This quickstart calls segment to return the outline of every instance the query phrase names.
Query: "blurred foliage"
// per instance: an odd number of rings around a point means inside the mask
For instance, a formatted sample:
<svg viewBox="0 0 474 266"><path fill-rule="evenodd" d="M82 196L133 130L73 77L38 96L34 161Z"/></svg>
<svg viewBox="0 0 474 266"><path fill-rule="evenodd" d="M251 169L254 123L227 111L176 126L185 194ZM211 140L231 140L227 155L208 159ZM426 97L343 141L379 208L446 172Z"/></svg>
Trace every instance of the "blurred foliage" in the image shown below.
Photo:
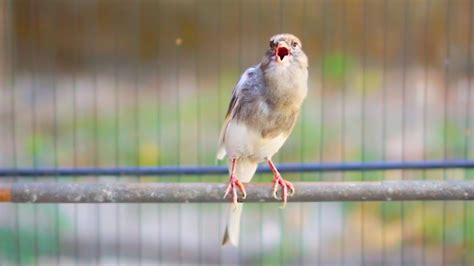
<svg viewBox="0 0 474 266"><path fill-rule="evenodd" d="M10 261L19 265L33 265L38 263L38 259L42 257L55 257L58 253L60 245L58 242L59 239L55 233L51 230L54 224L56 218L55 213L56 207L42 205L44 206L25 206L21 209L22 215L28 214L28 211L32 212L34 208L45 215L48 216L51 224L44 226L44 224L38 224L38 220L34 226L21 226L26 222L19 222L19 231L9 227L0 227L0 255L8 261ZM64 223L64 215L59 216L57 221L60 223ZM27 215L22 217L29 217Z"/></svg>
<svg viewBox="0 0 474 266"><path fill-rule="evenodd" d="M231 53L235 43L255 47L255 42L266 46L269 37L277 30L269 25L284 19L283 31L291 30L304 37L305 49L312 59L321 58L325 67L325 72L332 78L340 78L345 66L349 72L355 58L363 54L369 64L387 62L399 64L404 60L411 62L426 62L432 66L443 65L446 34L446 8L456 16L450 16L451 24L459 24L450 34L453 45L450 63L452 68L462 72L469 71L465 61L469 48L468 43L470 16L469 1L424 0L420 1L282 1L281 5L286 10L287 18L271 17L266 11L278 10L279 6L275 1L260 1L242 4L236 0L227 1L223 4L213 0L200 1L198 8L193 0L175 1L126 1L118 5L112 0L88 1L47 1L19 0L12 3L14 23L13 37L19 45L16 50L17 66L26 70L32 70L31 51L35 51L38 60L56 65L60 71L68 72L89 69L99 62L103 66L112 67L119 59L121 65L146 64L172 57L173 53L166 52L179 35L185 36L182 49L188 55L195 49L210 44L220 44L222 50ZM240 42L241 34L235 34L236 26L231 19L239 17L239 10L250 17L248 23L257 23L256 16L265 28L260 31L254 30L244 22L245 38L252 41ZM207 26L217 23L219 16L228 16L222 23L228 29L217 34L204 33L202 29L215 30ZM293 23L300 23L303 18L307 32L301 26L295 27ZM405 32L405 14L410 25ZM404 41L409 41L410 48L404 50ZM323 48L329 51L322 55L318 52ZM56 55L53 63L49 55ZM347 23L351 28L343 28Z"/></svg>
<svg viewBox="0 0 474 266"><path fill-rule="evenodd" d="M347 55L341 52L336 52L325 55L323 59L322 58L323 64L323 72L324 76L333 79L338 79L340 80L345 78L348 72L353 71L354 64L354 60Z"/></svg>

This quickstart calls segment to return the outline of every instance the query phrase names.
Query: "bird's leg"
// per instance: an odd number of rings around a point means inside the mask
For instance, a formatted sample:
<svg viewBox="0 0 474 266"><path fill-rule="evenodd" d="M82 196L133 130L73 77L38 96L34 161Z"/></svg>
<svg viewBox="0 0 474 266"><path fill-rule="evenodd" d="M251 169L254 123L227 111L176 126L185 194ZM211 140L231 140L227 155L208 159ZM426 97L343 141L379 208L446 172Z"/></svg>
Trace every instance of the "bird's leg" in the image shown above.
<svg viewBox="0 0 474 266"><path fill-rule="evenodd" d="M273 197L277 199L279 199L277 196L278 187L281 186L282 188L282 193L283 207L284 207L287 201L287 199L288 195L292 196L294 195L295 191L295 189L292 183L286 180L284 180L270 158L266 160L274 176L273 181ZM288 194L288 190L290 190L289 194Z"/></svg>
<svg viewBox="0 0 474 266"><path fill-rule="evenodd" d="M236 168L237 159L232 159L231 166L231 173L229 179L229 183L226 189L225 193L224 198L232 191L232 201L235 209L238 201L237 191L237 187L242 193L242 199L246 199L246 192L245 188L241 182L238 179L235 174Z"/></svg>

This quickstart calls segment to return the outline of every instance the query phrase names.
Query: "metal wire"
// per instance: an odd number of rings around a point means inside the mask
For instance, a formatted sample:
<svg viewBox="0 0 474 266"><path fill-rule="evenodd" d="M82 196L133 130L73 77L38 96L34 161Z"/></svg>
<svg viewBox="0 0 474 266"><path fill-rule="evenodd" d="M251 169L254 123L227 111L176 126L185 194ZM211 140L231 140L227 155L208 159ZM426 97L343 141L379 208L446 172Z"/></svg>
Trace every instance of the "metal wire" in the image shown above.
<svg viewBox="0 0 474 266"><path fill-rule="evenodd" d="M471 60L472 52L472 43L473 19L474 6L473 1L469 1L469 26L468 47L467 66L468 64L467 70L468 74L472 73L472 64ZM469 78L467 86L467 93L466 97L467 101L465 108L465 128L467 136L472 136L472 131L470 118L471 106L471 98L472 82ZM463 225L463 235L469 234L468 226L469 222L468 221L469 209L466 203L463 203L463 210L464 214ZM466 160L469 158L470 142L468 137L466 137L464 147L464 159ZM463 249L467 251L470 247L470 244L468 238L464 238L463 243ZM467 258L469 254L464 254L462 262L465 266L468 263ZM467 170L464 175L464 179L468 179Z"/></svg>
<svg viewBox="0 0 474 266"><path fill-rule="evenodd" d="M78 146L78 117L77 113L78 99L78 92L79 88L78 83L79 77L77 73L73 72L72 75L72 84L73 88L72 97L72 122L73 126L72 137L72 159L73 167L76 167L79 163ZM73 207L74 233L73 231L74 236L73 253L74 264L78 265L77 259L79 256L79 214L79 206L75 205ZM81 24L78 1L73 1L73 22L72 29L76 31L80 31ZM80 56L77 51L72 55L72 59L77 63L79 60ZM76 182L78 177L72 174L73 178ZM120 133L117 129L116 134Z"/></svg>
<svg viewBox="0 0 474 266"><path fill-rule="evenodd" d="M449 63L448 63L451 58L451 40L450 42L451 34L450 29L451 1L447 1L445 11L445 50L444 78L444 82L443 87L444 93L443 102L443 158L445 161L448 157L448 115L449 117L448 100L449 96L448 93L450 82L450 72ZM446 266L446 256L447 252L446 247L446 231L447 225L446 214L447 206L444 201L442 204L442 229L442 264ZM447 179L447 174L446 169L443 169L443 179Z"/></svg>
<svg viewBox="0 0 474 266"><path fill-rule="evenodd" d="M157 133L156 137L157 141L157 146L162 146L163 142L163 136L160 124L162 120L163 109L162 98L163 98L161 89L162 85L161 80L161 73L163 72L161 66L161 62L157 59L156 70L156 76L159 77L159 81L157 85L157 92L156 104L157 108L156 112L157 120L155 121L157 129ZM157 221L159 243L158 252L158 259L163 257L163 247L162 232L164 232L164 227L161 219L162 213L162 207L161 205L157 207L158 223ZM160 52L160 42L159 42L161 34L160 33L162 29L160 18L163 16L160 16L162 1L157 1L157 22L155 26L157 31L158 37L157 45L156 49ZM161 156L157 156L156 164L161 166L162 162Z"/></svg>
<svg viewBox="0 0 474 266"><path fill-rule="evenodd" d="M424 73L423 82L423 112L422 110L423 123L422 128L423 146L426 146L427 132L427 110L428 106L427 102L428 82L428 76L429 72L428 67L428 58L427 54L428 38L427 40L428 33L430 5L430 0L427 0L425 6L425 13L423 29L423 41L425 42L424 46L423 63L423 69ZM422 230L421 234L422 234L421 240L422 244L422 256L421 261L422 265L426 265L426 255L425 246L426 238L426 222L425 224L426 216L426 205L423 201L422 206ZM427 157L426 150L423 149L422 159L426 161ZM426 170L423 170L422 175L423 180L425 180L427 175Z"/></svg>
<svg viewBox="0 0 474 266"><path fill-rule="evenodd" d="M387 40L387 33L385 30L383 33L383 55L382 72L383 70L382 79L382 88L383 92L382 101L382 134L382 148L381 146L382 154L382 159L385 163L386 159L386 153L387 131L387 93L387 68L387 50L388 45ZM387 251L386 242L386 226L382 225L381 233L382 237L381 260L381 264L384 266L386 265L386 255ZM383 7L383 27L387 27L388 15L388 0L384 0ZM386 214L385 209L382 209L382 214L381 212L382 219L385 219L387 215ZM385 177L385 170L383 174Z"/></svg>
<svg viewBox="0 0 474 266"><path fill-rule="evenodd" d="M11 164L13 168L16 168L18 164L17 143L17 137L16 97L15 87L16 88L15 74L16 76L15 67L16 58L14 57L16 49L15 50L16 45L13 39L13 31L9 30L5 39L5 46L10 56L9 59L9 77L5 80L10 82L10 119L10 130L12 147ZM19 265L23 264L21 253L20 223L20 213L19 206L14 206L14 228L15 236L14 243L16 251L15 261ZM12 19L11 19L13 7L13 3L9 0L6 4L6 14L4 17L4 23L7 28L12 29ZM14 183L19 180L14 179Z"/></svg>
<svg viewBox="0 0 474 266"><path fill-rule="evenodd" d="M360 127L360 137L361 157L361 161L365 163L366 157L366 112L365 112L367 89L367 48L368 22L367 24L368 13L367 0L363 0L362 7L362 14L363 19L362 24L362 35L363 33L362 42L362 89L361 87L362 92L360 104L360 111L362 123ZM366 235L365 225L366 205L362 203L360 206L361 210L360 217L360 230L361 234L360 241L360 257L361 265L366 265L366 256L365 241ZM366 172L362 170L361 175L361 179L362 181L366 180Z"/></svg>
<svg viewBox="0 0 474 266"><path fill-rule="evenodd" d="M121 121L119 115L121 110L120 106L120 102L119 77L119 67L116 62L113 66L114 78L114 82L113 86L114 90L114 99L113 103L114 113L114 142L114 151L113 155L114 157L113 161L116 169L120 164L120 137L121 129L120 131ZM116 244L114 245L115 251L115 259L117 264L121 264L122 252L122 231L121 206L116 206L116 218L115 216L116 223ZM113 31L113 52L115 56L119 57L119 26ZM117 0L118 4L121 5L124 3L120 0ZM119 18L122 14L118 8ZM117 181L121 178L116 177Z"/></svg>
<svg viewBox="0 0 474 266"><path fill-rule="evenodd" d="M98 138L99 133L98 118L98 106L101 104L98 100L98 76L99 74L98 61L96 58L93 63L92 75L93 77L93 94L92 92L93 110L92 143L92 157L92 165L98 167L100 163L99 145ZM95 225L96 237L94 245L94 255L93 262L97 265L101 265L103 257L102 244L102 235L100 231L100 227L102 219L101 214L101 206L97 205L99 206L95 206ZM97 7L91 20L91 26L94 30L93 35L93 41L97 44L99 35L98 31L99 25L99 11ZM97 183L100 177L94 176Z"/></svg>
<svg viewBox="0 0 474 266"><path fill-rule="evenodd" d="M401 104L401 153L402 161L405 161L406 141L407 143L406 136L407 132L406 117L408 107L407 106L407 101L406 97L407 93L407 60L408 62L407 53L409 33L408 31L409 11L409 0L405 0L403 3L403 8L404 12L402 13L403 19L402 18L403 24L403 33L401 38L402 42L401 44L402 48L402 75ZM400 260L402 265L406 265L405 256L405 243L406 239L405 235L406 227L406 207L403 201L400 205L400 229L401 235ZM406 172L402 170L402 180L406 180Z"/></svg>
<svg viewBox="0 0 474 266"><path fill-rule="evenodd" d="M30 111L30 126L33 133L32 142L31 157L33 170L38 166L37 149L37 137L38 133L37 118L37 97L39 78L39 74L37 73L39 69L39 55L35 52L34 47L40 43L41 35L39 29L38 20L37 3L32 3L29 11L31 15L31 28L34 29L34 33L32 37L32 41L35 45L31 46L30 54L30 58L32 66L31 73L31 88ZM33 247L35 259L34 264L37 265L38 263L37 261L39 253L38 233L39 229L39 223L35 223L33 227L34 234L33 243ZM33 215L35 220L38 221L39 220L38 211L38 206L33 206ZM34 179L36 180L36 176Z"/></svg>
<svg viewBox="0 0 474 266"><path fill-rule="evenodd" d="M134 162L139 168L141 164L140 160L141 134L140 136L141 131L140 106L141 106L140 97L141 88L139 84L139 79L141 79L142 71L142 66L139 61L135 58L133 76L133 104L135 117L133 126L134 130L134 146L135 154ZM133 6L132 14L134 33L132 36L133 40L133 47L136 58L140 58L141 37L140 35L141 3ZM142 265L143 258L142 237L142 212L143 214L142 205L138 204L136 207L135 214L137 218L136 228L137 232L137 256L138 264ZM137 177L137 182L142 182L142 178L139 174Z"/></svg>
<svg viewBox="0 0 474 266"><path fill-rule="evenodd" d="M124 167L85 167L63 168L8 168L0 169L0 177L12 177L67 176L166 176L189 175L225 175L229 172L226 166L189 166L183 165L181 166L134 167L136 166ZM474 168L474 160L431 160L433 161L377 162L368 162L364 163L358 162L334 163L284 163L276 165L280 172L291 173L299 173L337 171L365 171L388 170L397 170L450 169L467 169ZM271 173L270 167L263 165L257 168L257 173Z"/></svg>
<svg viewBox="0 0 474 266"><path fill-rule="evenodd" d="M346 133L346 104L345 106L346 101L348 88L347 79L347 72L348 68L346 60L344 60L343 65L343 69L341 101L341 152L341 161L346 163L346 139L345 141ZM342 55L346 58L348 54L347 41L347 34L348 30L347 23L347 11L348 1L344 0L342 2L342 19L341 23L342 47ZM346 216L344 208L341 208L341 235L340 244L341 264L344 265L346 264L345 256L346 250L345 246L346 240ZM344 171L342 174L342 181L346 181L346 174Z"/></svg>

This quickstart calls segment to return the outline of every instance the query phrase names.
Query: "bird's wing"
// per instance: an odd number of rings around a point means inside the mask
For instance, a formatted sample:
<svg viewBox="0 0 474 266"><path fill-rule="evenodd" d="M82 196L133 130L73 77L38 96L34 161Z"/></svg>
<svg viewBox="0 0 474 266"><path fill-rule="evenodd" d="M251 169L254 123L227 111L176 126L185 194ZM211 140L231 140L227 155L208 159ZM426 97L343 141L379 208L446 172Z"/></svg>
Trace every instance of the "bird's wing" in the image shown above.
<svg viewBox="0 0 474 266"><path fill-rule="evenodd" d="M249 86L248 77L248 73L254 70L255 67L251 67L244 72L236 86L234 88L225 119L222 127L220 133L218 144L217 159L222 160L226 154L224 143L226 130L230 121L234 117L235 111L239 105L242 89Z"/></svg>
<svg viewBox="0 0 474 266"><path fill-rule="evenodd" d="M233 93L227 112L223 125L221 129L219 139L218 146L217 159L222 160L226 154L224 145L225 135L226 130L229 123L231 119L234 115L234 112L239 103L239 99L237 87L233 89Z"/></svg>

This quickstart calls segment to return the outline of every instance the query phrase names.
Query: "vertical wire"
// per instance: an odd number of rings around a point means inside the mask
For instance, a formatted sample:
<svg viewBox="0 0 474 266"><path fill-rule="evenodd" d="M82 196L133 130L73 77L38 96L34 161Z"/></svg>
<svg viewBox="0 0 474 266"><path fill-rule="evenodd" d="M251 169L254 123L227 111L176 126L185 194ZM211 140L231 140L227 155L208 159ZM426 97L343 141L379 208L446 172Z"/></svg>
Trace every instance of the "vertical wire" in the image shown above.
<svg viewBox="0 0 474 266"><path fill-rule="evenodd" d="M401 99L402 103L401 118L402 127L401 132L401 141L402 149L401 153L402 161L404 163L405 159L406 135L405 137L406 129L406 94L406 75L407 53L408 31L408 19L409 13L408 4L408 0L404 0L404 18L403 31L402 56L402 94ZM406 228L405 219L405 203L400 203L401 211L401 248L400 252L401 256L401 263L405 265L405 232ZM402 180L406 179L406 171L402 170Z"/></svg>
<svg viewBox="0 0 474 266"><path fill-rule="evenodd" d="M285 265L285 261L284 246L286 241L285 240L285 219L283 213L284 212L279 212L278 215L280 232L282 232L281 239L279 245L279 252L278 256L279 256L280 265ZM279 33L283 32L284 18L285 18L284 13L284 5L283 0L279 0L278 4L279 6L278 10L279 14ZM282 157L281 153L278 153L277 156L279 162L281 162Z"/></svg>
<svg viewBox="0 0 474 266"><path fill-rule="evenodd" d="M388 0L384 0L383 9L383 63L382 70L383 74L382 81L383 90L382 107L383 105L382 116L382 159L385 163L386 159L386 154L387 130L386 126L387 102L387 74L386 76L387 68L387 42L388 20ZM385 208L382 208L382 235L382 251L381 255L382 265L385 266L386 264L386 248L385 244L386 240L386 230L385 226L386 216ZM383 179L385 179L386 171L383 171Z"/></svg>
<svg viewBox="0 0 474 266"><path fill-rule="evenodd" d="M0 16L5 19L0 22L0 40L4 41L0 46L0 77L3 77L0 81L0 88L6 88L4 89L0 89L0 102L4 105L8 104L6 102L7 89L9 85L9 82L6 77L7 75L7 71L6 69L8 64L6 42L7 37L6 18L8 17L6 9L6 1L2 1L0 4ZM5 245L5 243L12 243L12 236L7 236L5 241L0 242L0 249L5 249L5 247L10 247ZM1 130L2 134L0 136L3 139L7 139L8 133ZM6 158L5 165L0 166L10 167L8 160L10 158ZM4 255L0 253L0 262L4 260L6 261L6 255L3 260ZM10 213L10 209L8 205L5 212ZM7 230L11 232L10 224L8 224ZM10 219L8 219L8 223L10 223ZM8 128L9 124L6 123Z"/></svg>
<svg viewBox="0 0 474 266"><path fill-rule="evenodd" d="M222 1L219 1L219 6L220 14L218 24L218 37L220 41L219 42L219 53L218 55L219 59L218 72L219 70L218 76L219 74L219 87L218 91L219 105L220 117L223 117L223 114L225 114L225 108L223 113L222 111L222 88L225 83L223 82L223 78L225 78L225 74L223 74L222 67L223 67L222 63L222 59L226 57L223 54L223 48L225 44L224 44L222 36L224 31L222 25L223 24L225 19L222 15L224 14L224 10ZM221 251L219 254L219 259L220 263L223 263L223 255ZM219 218L225 212L223 209L223 205L220 209ZM220 232L222 232L224 228L224 227L221 221L220 226Z"/></svg>
<svg viewBox="0 0 474 266"><path fill-rule="evenodd" d="M347 0L342 0L342 15L341 28L342 42L343 66L343 73L341 101L341 158L343 162L346 162L346 156L345 158L346 148L345 134L346 132L346 114L345 116L346 110L347 77L347 62L346 64L348 54L347 49L347 12ZM346 230L345 231L346 223L346 216L343 202L341 205L341 238L340 240L341 264L345 266L345 248L346 236L345 238ZM342 180L346 182L346 172L341 172Z"/></svg>
<svg viewBox="0 0 474 266"><path fill-rule="evenodd" d="M423 140L422 159L425 160L427 159L427 155L426 151L427 145L427 111L428 103L427 105L428 82L428 28L429 14L430 4L430 0L426 0L425 11L425 17L423 29L424 33L424 50L424 81L423 104L423 121L422 132ZM421 236L422 244L422 265L426 265L426 247L425 249L426 241L426 226L425 222L426 218L426 203L422 200L422 238ZM424 181L426 178L426 170L422 170L422 177Z"/></svg>
<svg viewBox="0 0 474 266"><path fill-rule="evenodd" d="M5 18L0 23L0 40L4 41L0 46L0 75L3 79L0 80L0 88L6 88L4 89L0 89L0 103L6 105L6 101L7 89L9 85L9 82L6 77L8 75L6 69L8 64L6 43L7 35L6 21L8 16L7 14L6 1L2 1L0 4L0 17ZM8 236L5 241L0 242L0 249L5 249L4 243L12 243L12 236ZM0 136L3 139L7 139L8 133L1 130L2 134ZM5 165L0 165L2 166L9 167L8 157L5 159ZM7 211L6 212L10 214L10 208L7 207ZM2 260L3 254L0 254L0 263ZM8 225L7 230L11 230ZM7 122L7 127L10 126ZM8 155L10 154L6 152Z"/></svg>
<svg viewBox="0 0 474 266"><path fill-rule="evenodd" d="M57 91L56 80L53 80L53 129L53 152L54 168L58 168L58 118L57 111L58 113L57 98ZM55 229L55 239L56 261L56 265L60 265L61 246L60 243L61 239L60 234L60 227L59 229L60 222L60 218L59 205L54 205ZM58 75L56 66L57 62L57 49L56 38L54 39L53 60L53 68L52 73L56 79L57 73ZM58 15L57 17L58 10L57 3L53 11L53 22L58 22ZM55 176L55 182L58 183L59 181L59 176Z"/></svg>
<svg viewBox="0 0 474 266"><path fill-rule="evenodd" d="M161 80L159 77L161 72L160 63L161 56L160 45L161 38L160 31L161 27L160 18L160 5L161 1L157 0L157 23L156 27L157 31L157 54L156 76L158 77L157 90L157 96L156 100L157 110L156 122L157 128L157 137L158 147L162 147L163 142L162 137L161 129L162 129L161 125L163 110L162 111L161 96L162 93ZM159 203L157 207L158 221L159 219L158 226L159 238L158 259L158 263L163 257L163 245L162 236L164 231L161 225L162 207ZM162 163L161 157L160 153L157 157L157 165L161 165Z"/></svg>
<svg viewBox="0 0 474 266"><path fill-rule="evenodd" d="M284 216L282 212L278 212L278 226L281 233L281 237L280 242L278 246L278 259L279 265L284 265L284 260L285 258L284 253L285 233ZM283 5L283 0L278 0L278 31L279 33L283 32L284 18L285 18ZM281 162L282 158L282 154L277 152L276 156L278 161Z"/></svg>
<svg viewBox="0 0 474 266"><path fill-rule="evenodd" d="M472 21L474 9L473 8L474 6L473 1L469 1L469 13L468 20L469 18L468 41L468 47L467 65L468 63L467 72L468 83L467 86L467 102L465 106L465 115L466 141L464 147L464 159L468 160L469 156L470 144L469 137L472 136L472 130L471 128L469 112L471 108L471 81L472 77L470 76L472 72ZM468 227L469 223L468 216L469 211L467 202L463 202L463 210L464 214L463 227L463 251L469 250L469 231ZM463 265L467 265L467 260L468 253L464 251L463 258ZM464 179L469 179L468 170L464 170Z"/></svg>
<svg viewBox="0 0 474 266"><path fill-rule="evenodd" d="M282 32L283 26L284 13L283 10L283 0L279 0L278 5L279 3L279 10L278 8L279 16L279 32Z"/></svg>
<svg viewBox="0 0 474 266"><path fill-rule="evenodd" d="M238 41L239 45L238 58L238 70L239 68L238 74L240 75L243 71L242 57L243 53L243 42L242 38L243 32L243 1L239 1L238 4ZM238 259L237 263L242 265L243 259L243 255L242 248L238 248ZM245 230L241 230L242 233Z"/></svg>
<svg viewBox="0 0 474 266"><path fill-rule="evenodd" d="M443 142L444 146L443 153L443 159L446 160L448 154L447 139L448 113L448 101L447 99L449 95L448 90L450 74L449 68L450 52L450 36L449 32L450 26L450 7L451 9L450 0L445 3L447 4L445 21L446 45L446 56L444 62L444 69L445 73L444 80L444 94L443 125ZM446 266L446 206L446 202L443 202L442 219L442 264ZM446 169L443 169L443 179L446 179Z"/></svg>
<svg viewBox="0 0 474 266"><path fill-rule="evenodd" d="M0 101L2 105L7 105L7 99L6 95L8 94L9 82L7 77L8 73L7 69L9 63L7 55L7 20L8 16L7 11L7 1L0 1L0 17L4 19L0 23L0 40L3 41L0 47L0 77L3 77L0 81ZM4 249L10 246L4 243L13 243L12 238L15 236L7 236L5 240L0 243L0 249ZM6 139L9 137L7 131L0 130L1 134L0 136L2 139ZM9 159L11 158L5 158L4 165L0 164L2 166L6 167L10 167ZM8 220L7 230L11 232L12 230L10 227L10 218ZM0 263L4 260L6 261L6 254L4 259L1 258L5 256L0 253ZM8 205L5 212L9 214L12 212ZM4 152L9 156L10 155L7 150ZM6 121L7 129L9 125L8 122L10 121ZM0 159L0 162L4 161ZM12 177L12 181L14 180Z"/></svg>
<svg viewBox="0 0 474 266"><path fill-rule="evenodd" d="M366 141L365 135L366 119L365 115L366 97L366 84L367 44L367 6L367 0L364 0L363 3L363 45L362 66L363 70L362 81L362 91L361 108L360 106L361 114L361 140L360 138L361 146L361 161L364 162L366 161L365 151ZM365 210L366 204L362 202L361 205L361 212L360 216L361 222L361 226L360 230L361 234L361 264L364 265L366 264L365 255L365 229L364 225L365 221ZM361 181L365 181L366 176L366 172L362 171Z"/></svg>
<svg viewBox="0 0 474 266"><path fill-rule="evenodd" d="M5 21L6 29L9 31L7 35L10 39L5 38L5 43L9 44L10 64L10 92L11 90L10 99L10 104L11 136L11 140L13 148L12 153L12 167L16 169L18 165L17 151L16 110L16 99L15 95L16 79L16 56L15 42L13 38L14 24L13 18L14 14L13 2L8 0L7 5L8 13L9 15L4 17ZM19 206L16 203L14 208L15 230L16 239L15 237L16 253L16 260L18 265L22 265L21 247L20 228ZM15 177L14 182L18 182L18 177Z"/></svg>
<svg viewBox="0 0 474 266"><path fill-rule="evenodd" d="M30 25L32 34L31 35L32 39L31 50L31 77L32 83L31 85L32 93L30 101L31 107L31 121L32 143L32 162L33 168L37 168L36 147L37 128L36 113L37 115L36 108L37 110L36 101L36 81L37 83L36 76L37 58L35 55L35 45L38 45L40 37L37 20L38 20L34 3L31 3L30 11L31 17L31 23ZM38 265L38 256L39 252L38 237L38 230L39 232L38 223L39 218L38 215L38 209L37 205L33 205L33 216L35 220L34 227L34 237L33 241L34 249L34 265ZM34 177L33 181L37 181L38 177Z"/></svg>
<svg viewBox="0 0 474 266"><path fill-rule="evenodd" d="M118 66L117 61L115 61L113 71L114 69L114 132L115 130L114 139L114 164L117 169L120 163L120 147L119 143L120 139L120 119L119 114L120 110L119 97L120 92L119 87ZM116 204L116 237L117 237L115 249L116 249L115 255L117 264L121 264L122 236L121 223L121 206ZM114 49L115 57L118 58L119 56L118 37L118 27L114 27ZM119 18L121 14L121 0L117 0L117 4L116 6L117 12L114 19L115 20ZM118 175L115 181L120 181L121 179Z"/></svg>
<svg viewBox="0 0 474 266"><path fill-rule="evenodd" d="M98 167L99 163L98 134L98 99L97 92L98 88L97 85L98 65L98 61L94 55L94 59L93 80L93 141L93 166ZM101 222L100 211L100 207L97 203L95 206L95 222L97 233L97 240L95 244L95 249L96 255L94 259L96 265L100 265L102 252L101 249L101 237L100 226ZM96 3L95 8L94 25L92 26L94 31L92 43L98 44L98 26L99 22L98 18L99 14L99 10L98 3ZM99 177L95 175L95 182L99 182Z"/></svg>
<svg viewBox="0 0 474 266"><path fill-rule="evenodd" d="M304 264L305 251L304 238L305 225L304 221L305 221L304 209L305 205L303 203L299 203L299 218L301 226L300 231L300 240L298 249L300 253L298 262L299 266ZM301 114L300 123L301 127L300 136L300 162L304 161L305 134L306 109L306 105L303 105ZM307 23L308 14L307 13L307 0L303 0L303 39L309 42L309 37ZM304 175L302 172L299 177L300 182L304 180Z"/></svg>
<svg viewBox="0 0 474 266"><path fill-rule="evenodd" d="M140 169L140 130L141 126L140 121L140 93L141 89L138 80L139 76L141 76L141 65L142 63L140 55L141 47L140 21L141 17L140 11L142 2L134 2L134 12L135 14L133 23L135 28L135 33L136 33L134 42L135 56L133 87L134 93L133 91L134 108L133 112L135 113L134 122L135 144L135 165ZM137 204L137 218L138 222L137 226L138 238L137 244L138 254L138 264L142 266L142 204ZM139 175L137 177L137 181L141 183L143 178Z"/></svg>
<svg viewBox="0 0 474 266"><path fill-rule="evenodd" d="M9 58L7 54L8 49L7 44L8 36L7 38L8 30L7 26L8 24L7 1L0 1L0 18L4 18L0 22L0 41L3 41L0 45L0 103L5 106L8 106L12 103L7 103L10 83L8 77L8 72ZM14 207L13 205L7 206L0 207L0 209L6 209L2 212L6 213L10 216L5 225L7 233L4 232L0 233L3 237L4 240L0 242L0 250L10 249L11 245L14 241L14 235L12 227L13 220L10 218ZM1 167L11 167L10 158L10 146L6 145L7 149L3 152L6 154L5 158L0 159L0 163ZM8 118L3 122L6 126L5 129L0 130L0 138L6 141L9 137L8 127L10 126ZM1 254L0 256L0 263L3 261L10 261L14 254ZM15 178L8 178L5 182L13 182ZM8 116L7 109L5 108L4 116Z"/></svg>
<svg viewBox="0 0 474 266"><path fill-rule="evenodd" d="M72 75L73 83L72 106L73 118L72 116L73 132L73 154L72 152L73 160L73 167L76 168L78 162L77 157L77 136L78 138L77 129L77 76L74 71ZM75 265L78 265L77 258L78 260L78 250L79 246L78 239L79 235L78 228L78 218L79 214L78 209L78 204L73 204L74 212L74 261ZM73 14L74 21L73 26L78 33L79 27L79 15L78 0L75 0L73 3L74 16ZM79 56L78 52L75 52L74 57L74 63L77 64L79 63ZM73 181L77 182L78 178L79 177L75 176Z"/></svg>
<svg viewBox="0 0 474 266"><path fill-rule="evenodd" d="M193 40L195 44L194 47L194 63L195 69L194 73L195 77L195 93L197 101L196 108L196 119L197 117L196 130L197 134L196 137L197 161L198 165L202 165L201 151L202 149L201 140L202 136L201 127L202 122L201 115L201 94L199 93L200 77L200 73L199 56L198 58L200 43L200 38L196 38L196 32L194 35L195 39ZM203 217L202 213L204 212L203 203L198 204L198 216L197 220L198 224L197 228L198 230L198 261L201 266L203 263L203 245L204 245L202 236L203 224ZM197 3L198 0L194 0L193 4L194 12L194 23L198 28L199 22L199 6ZM204 175L199 176L199 181L202 182L204 181Z"/></svg>
<svg viewBox="0 0 474 266"><path fill-rule="evenodd" d="M321 46L320 57L321 55L320 66L321 81L320 96L320 118L319 116L320 124L319 149L319 163L323 163L323 151L324 143L323 145L324 137L324 113L325 107L324 103L325 89L324 62L325 52L325 41L326 29L325 31L326 23L326 1L322 0L321 3L322 7L321 8ZM322 246L321 234L322 230L322 225L321 227L322 219L321 217L322 213L322 208L321 203L317 203L318 223L318 233L316 257L317 264L321 266L322 258L321 254L322 254L320 250ZM318 180L321 181L324 177L321 171L318 175Z"/></svg>
<svg viewBox="0 0 474 266"><path fill-rule="evenodd" d="M176 34L177 34L176 38L175 55L176 60L175 67L176 100L175 104L176 120L176 132L177 137L176 148L177 154L176 152L177 165L180 166L181 164L181 153L180 155L181 147L181 117L180 108L181 104L180 99L181 92L180 87L180 73L181 61L180 63L181 56L181 52L180 47L181 43L179 37L180 39L181 31L180 26L178 26ZM178 261L181 266L182 262L183 253L182 244L182 206L180 203L178 206L178 222L179 226L178 233ZM177 2L175 2L175 15L177 15L177 11L179 10L179 6ZM178 183L182 183L182 177L180 174L178 177Z"/></svg>
<svg viewBox="0 0 474 266"><path fill-rule="evenodd" d="M218 84L216 94L217 92L217 96L218 102L217 109L218 119L216 119L217 123L217 128L219 129L221 125L221 121L220 120L222 116L222 96L221 89L223 85L222 80L222 66L221 62L222 58L222 46L223 48L222 41L222 26L223 21L222 16L223 12L222 5L222 1L218 1L218 6L217 27L217 32L216 37L218 40L217 66ZM223 207L221 204L218 209L218 217L223 217ZM218 260L219 264L223 264L223 259L222 252L218 252ZM222 221L219 219L219 232L223 231Z"/></svg>
<svg viewBox="0 0 474 266"><path fill-rule="evenodd" d="M264 211L262 202L258 204L259 208L258 212L259 218L258 216L260 234L259 235L260 239L259 244L259 264L262 265L264 264L264 257L262 254L264 249L263 232L264 228L263 227ZM260 19L262 16L262 1L260 1L256 4L258 4L258 10L257 23L258 31L260 32L264 32L261 28L262 23ZM259 178L260 180L261 178L262 174L258 174ZM258 48L260 48L259 45L258 43Z"/></svg>

